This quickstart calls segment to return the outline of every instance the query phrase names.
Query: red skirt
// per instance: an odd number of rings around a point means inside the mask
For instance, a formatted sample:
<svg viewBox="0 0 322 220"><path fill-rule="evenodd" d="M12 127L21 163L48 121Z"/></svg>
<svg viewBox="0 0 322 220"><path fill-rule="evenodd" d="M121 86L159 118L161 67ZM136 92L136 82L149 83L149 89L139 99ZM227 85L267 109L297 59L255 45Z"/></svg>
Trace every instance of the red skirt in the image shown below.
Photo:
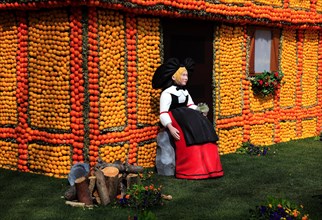
<svg viewBox="0 0 322 220"><path fill-rule="evenodd" d="M198 145L187 146L184 137L183 132L177 122L170 112L170 116L172 120L172 124L180 133L180 141L175 141L176 149L176 178L187 179L204 179L211 178L220 177L224 175L218 151L218 146L214 143L206 143Z"/></svg>

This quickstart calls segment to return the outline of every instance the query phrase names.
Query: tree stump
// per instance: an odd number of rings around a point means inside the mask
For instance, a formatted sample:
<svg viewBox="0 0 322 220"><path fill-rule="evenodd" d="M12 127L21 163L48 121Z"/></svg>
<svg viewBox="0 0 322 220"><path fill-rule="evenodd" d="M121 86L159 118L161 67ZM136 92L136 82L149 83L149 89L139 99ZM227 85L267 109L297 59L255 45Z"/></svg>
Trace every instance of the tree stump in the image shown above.
<svg viewBox="0 0 322 220"><path fill-rule="evenodd" d="M109 190L109 197L111 201L115 199L117 195L118 191L119 179L119 170L115 167L107 167L102 170L102 171L105 177L106 183L106 185Z"/></svg>
<svg viewBox="0 0 322 220"><path fill-rule="evenodd" d="M73 186L71 186L68 188L64 194L64 198L69 201L72 201L77 199L76 190L76 188L74 184Z"/></svg>
<svg viewBox="0 0 322 220"><path fill-rule="evenodd" d="M140 184L140 179L138 174L131 173L126 176L126 181L127 189L129 189L135 184Z"/></svg>
<svg viewBox="0 0 322 220"><path fill-rule="evenodd" d="M132 165L128 163L124 163L123 165L120 161L114 161L116 162L112 163L101 162L96 165L97 169L101 169L102 170L107 167L114 167L118 169L120 171L118 172L125 173L123 172L130 173L141 173L145 170L144 169L142 166L138 166Z"/></svg>
<svg viewBox="0 0 322 220"><path fill-rule="evenodd" d="M105 177L102 171L98 169L98 170L95 171L96 181L96 185L98 193L100 198L101 204L105 206L111 202L109 195L109 189L106 184Z"/></svg>
<svg viewBox="0 0 322 220"><path fill-rule="evenodd" d="M89 190L91 195L92 195L95 187L96 181L96 176L91 176L87 179L89 179Z"/></svg>
<svg viewBox="0 0 322 220"><path fill-rule="evenodd" d="M99 196L98 190L95 190L93 193L93 195L95 199L96 203L100 205L101 204L101 200Z"/></svg>
<svg viewBox="0 0 322 220"><path fill-rule="evenodd" d="M85 204L86 205L93 205L93 202L91 194L89 190L87 180L85 176L78 178L75 181L76 192L78 201Z"/></svg>
<svg viewBox="0 0 322 220"><path fill-rule="evenodd" d="M124 173L120 173L118 176L119 179L118 184L118 188L117 195L121 195L122 199L126 194L127 189L126 184L126 175Z"/></svg>

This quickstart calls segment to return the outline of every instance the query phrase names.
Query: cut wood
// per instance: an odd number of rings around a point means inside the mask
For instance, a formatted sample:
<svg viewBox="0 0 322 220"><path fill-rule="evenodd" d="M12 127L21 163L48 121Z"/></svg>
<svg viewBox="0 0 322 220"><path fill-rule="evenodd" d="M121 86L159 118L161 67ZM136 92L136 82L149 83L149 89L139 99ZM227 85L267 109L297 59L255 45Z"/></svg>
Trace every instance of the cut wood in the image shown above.
<svg viewBox="0 0 322 220"><path fill-rule="evenodd" d="M89 189L91 196L93 192L95 187L96 180L96 176L91 176L87 179L89 179Z"/></svg>
<svg viewBox="0 0 322 220"><path fill-rule="evenodd" d="M96 185L101 202L102 205L106 205L110 203L109 193L109 189L108 189L106 184L105 177L102 171L98 169L98 170L95 171L96 181Z"/></svg>
<svg viewBox="0 0 322 220"><path fill-rule="evenodd" d="M93 195L95 199L97 204L101 204L101 199L100 198L97 190L96 189L93 193Z"/></svg>
<svg viewBox="0 0 322 220"><path fill-rule="evenodd" d="M161 194L161 197L166 200L172 200L172 196L170 195Z"/></svg>
<svg viewBox="0 0 322 220"><path fill-rule="evenodd" d="M125 170L125 172L132 173L141 173L145 170L144 169L142 166L138 166L132 165L128 163L126 163L124 164Z"/></svg>
<svg viewBox="0 0 322 220"><path fill-rule="evenodd" d="M116 167L104 167L106 168L102 169L102 171L104 175L104 176L109 177L114 177L118 175L119 173L119 169Z"/></svg>
<svg viewBox="0 0 322 220"><path fill-rule="evenodd" d="M85 205L92 205L93 203L92 197L88 186L87 179L84 175L83 177L77 178L75 181L76 192L78 201L81 202L85 203Z"/></svg>
<svg viewBox="0 0 322 220"><path fill-rule="evenodd" d="M73 186L71 186L68 188L64 194L64 198L69 201L72 201L77 199L76 190L76 188L74 184Z"/></svg>
<svg viewBox="0 0 322 220"><path fill-rule="evenodd" d="M118 177L119 178L118 185L117 195L119 195L120 194L122 198L126 195L127 188L126 187L126 175L122 174L119 174Z"/></svg>
<svg viewBox="0 0 322 220"><path fill-rule="evenodd" d="M84 207L91 208L94 206L92 205L86 205L85 203L74 201L66 201L65 204L75 207Z"/></svg>
<svg viewBox="0 0 322 220"><path fill-rule="evenodd" d="M129 189L135 184L140 184L140 179L138 174L131 173L126 176L126 181L127 189Z"/></svg>
<svg viewBox="0 0 322 220"><path fill-rule="evenodd" d="M138 166L132 165L128 163L124 163L123 165L120 161L117 161L113 163L108 163L101 161L96 165L97 169L103 169L107 167L114 167L118 169L121 173L125 172L130 173L141 173L145 170L144 169L142 166Z"/></svg>
<svg viewBox="0 0 322 220"><path fill-rule="evenodd" d="M85 207L85 203L81 202L70 201L66 201L65 204L75 207Z"/></svg>
<svg viewBox="0 0 322 220"><path fill-rule="evenodd" d="M118 191L119 177L119 170L115 167L107 167L102 170L102 171L104 174L106 182L106 185L109 190L109 197L111 201L114 200L117 195Z"/></svg>

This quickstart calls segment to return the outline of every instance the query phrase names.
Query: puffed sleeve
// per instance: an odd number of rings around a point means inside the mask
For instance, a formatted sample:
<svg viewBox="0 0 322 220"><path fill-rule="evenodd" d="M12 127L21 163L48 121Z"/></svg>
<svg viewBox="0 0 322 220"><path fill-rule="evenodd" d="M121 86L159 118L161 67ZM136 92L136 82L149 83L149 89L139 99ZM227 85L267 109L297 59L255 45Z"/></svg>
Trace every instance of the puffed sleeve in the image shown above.
<svg viewBox="0 0 322 220"><path fill-rule="evenodd" d="M172 100L170 93L166 92L162 92L161 94L160 101L160 121L163 126L166 127L166 125L172 122L170 117L168 113Z"/></svg>

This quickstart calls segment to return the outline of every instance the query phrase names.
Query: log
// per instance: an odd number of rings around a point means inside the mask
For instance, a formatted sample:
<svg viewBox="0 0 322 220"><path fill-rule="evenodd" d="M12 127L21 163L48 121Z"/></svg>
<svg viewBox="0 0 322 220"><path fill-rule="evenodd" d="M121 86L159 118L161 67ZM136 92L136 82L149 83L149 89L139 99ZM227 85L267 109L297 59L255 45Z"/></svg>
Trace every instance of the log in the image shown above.
<svg viewBox="0 0 322 220"><path fill-rule="evenodd" d="M172 200L172 196L170 195L161 194L161 197L166 200Z"/></svg>
<svg viewBox="0 0 322 220"><path fill-rule="evenodd" d="M102 171L98 169L98 170L95 171L96 181L96 185L101 202L101 204L105 206L106 205L110 203L111 201L109 197L109 190L106 185L105 177Z"/></svg>
<svg viewBox="0 0 322 220"><path fill-rule="evenodd" d="M115 167L107 167L102 170L102 171L104 174L106 182L106 185L109 190L109 197L111 201L115 199L117 195L118 191L119 177L119 170Z"/></svg>
<svg viewBox="0 0 322 220"><path fill-rule="evenodd" d="M130 173L141 173L145 170L144 169L142 166L138 166L132 165L128 163L124 163L123 165L120 161L117 161L113 163L107 163L102 161L97 164L97 169L101 169L101 170L107 167L114 167L118 169L120 171L118 172L125 173L123 172Z"/></svg>
<svg viewBox="0 0 322 220"><path fill-rule="evenodd" d="M64 198L69 201L72 201L77 199L76 190L76 188L74 184L73 186L71 186L68 188L64 194Z"/></svg>
<svg viewBox="0 0 322 220"><path fill-rule="evenodd" d="M104 175L104 176L109 177L113 177L118 175L119 173L119 169L115 167L104 167L106 168L102 169L102 171Z"/></svg>
<svg viewBox="0 0 322 220"><path fill-rule="evenodd" d="M86 206L85 203L81 202L70 201L66 201L65 204L75 207L85 207Z"/></svg>
<svg viewBox="0 0 322 220"><path fill-rule="evenodd" d="M123 199L123 196L125 196L127 191L126 184L126 175L124 174L119 174L118 178L119 178L118 184L118 188L117 195L119 195L120 194Z"/></svg>
<svg viewBox="0 0 322 220"><path fill-rule="evenodd" d="M132 165L128 163L126 163L124 164L125 170L125 172L132 173L141 173L145 170L144 169L142 166L138 166Z"/></svg>
<svg viewBox="0 0 322 220"><path fill-rule="evenodd" d="M83 177L77 178L75 181L76 192L78 201L81 202L85 203L85 205L93 205L93 202L91 194L88 187L87 179L84 175Z"/></svg>
<svg viewBox="0 0 322 220"><path fill-rule="evenodd" d="M129 189L135 184L140 184L140 179L138 174L131 173L126 176L126 181L127 189Z"/></svg>
<svg viewBox="0 0 322 220"><path fill-rule="evenodd" d="M89 179L89 190L91 195L92 195L94 190L96 181L96 177L95 176L91 176L87 179Z"/></svg>
<svg viewBox="0 0 322 220"><path fill-rule="evenodd" d="M85 208L83 207L89 208L93 208L93 205L86 205L85 203L74 201L66 201L65 204L68 205L72 206L73 207L81 207Z"/></svg>
<svg viewBox="0 0 322 220"><path fill-rule="evenodd" d="M97 190L96 189L93 193L93 195L95 199L97 204L101 204L101 199L100 198Z"/></svg>

